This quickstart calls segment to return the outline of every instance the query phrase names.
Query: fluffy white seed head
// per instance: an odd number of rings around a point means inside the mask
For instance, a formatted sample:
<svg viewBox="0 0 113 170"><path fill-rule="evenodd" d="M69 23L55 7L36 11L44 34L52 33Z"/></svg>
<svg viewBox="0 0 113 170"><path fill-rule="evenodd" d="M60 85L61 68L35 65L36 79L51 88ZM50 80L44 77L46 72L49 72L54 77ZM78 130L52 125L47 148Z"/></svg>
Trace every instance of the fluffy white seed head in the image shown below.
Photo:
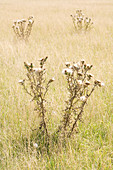
<svg viewBox="0 0 113 170"><path fill-rule="evenodd" d="M30 19L29 22L31 24L34 22Z"/></svg>
<svg viewBox="0 0 113 170"><path fill-rule="evenodd" d="M78 71L80 68L78 65L79 64L75 64L73 65L74 69Z"/></svg>
<svg viewBox="0 0 113 170"><path fill-rule="evenodd" d="M100 85L101 85L101 87L105 86L105 85L102 81Z"/></svg>
<svg viewBox="0 0 113 170"><path fill-rule="evenodd" d="M22 86L24 84L25 80L19 80L18 83L20 83Z"/></svg>
<svg viewBox="0 0 113 170"><path fill-rule="evenodd" d="M84 102L85 100L86 102L86 97L85 96L81 96L80 99L80 100Z"/></svg>
<svg viewBox="0 0 113 170"><path fill-rule="evenodd" d="M90 73L87 73L87 75L89 78L94 77L94 75Z"/></svg>
<svg viewBox="0 0 113 170"><path fill-rule="evenodd" d="M49 80L48 84L53 82L54 80L55 82L55 78L54 77Z"/></svg>
<svg viewBox="0 0 113 170"><path fill-rule="evenodd" d="M44 70L41 68L35 68L35 70L34 70L36 75L40 75L38 74L40 73Z"/></svg>
<svg viewBox="0 0 113 170"><path fill-rule="evenodd" d="M86 80L85 85L88 85L86 86L90 85L90 82Z"/></svg>
<svg viewBox="0 0 113 170"><path fill-rule="evenodd" d="M83 73L79 72L76 74L79 76L83 76Z"/></svg>
<svg viewBox="0 0 113 170"><path fill-rule="evenodd" d="M82 80L77 80L77 83L80 87L83 83Z"/></svg>
<svg viewBox="0 0 113 170"><path fill-rule="evenodd" d="M69 68L65 68L67 69L63 69L62 73L66 75L72 75L73 74L73 70Z"/></svg>

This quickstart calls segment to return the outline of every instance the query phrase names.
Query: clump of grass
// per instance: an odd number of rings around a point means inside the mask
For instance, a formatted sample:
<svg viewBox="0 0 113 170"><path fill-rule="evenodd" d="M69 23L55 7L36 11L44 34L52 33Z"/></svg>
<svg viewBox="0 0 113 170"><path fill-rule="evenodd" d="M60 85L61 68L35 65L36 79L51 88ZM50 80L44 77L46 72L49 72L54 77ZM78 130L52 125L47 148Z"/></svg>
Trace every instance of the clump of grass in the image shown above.
<svg viewBox="0 0 113 170"><path fill-rule="evenodd" d="M13 26L12 27L15 34L18 39L21 39L26 41L27 39L28 41L29 36L30 36L34 21L34 17L33 16L29 16L28 19L25 19L17 20L13 22Z"/></svg>
<svg viewBox="0 0 113 170"><path fill-rule="evenodd" d="M76 14L75 15L71 15L73 21L74 27L76 31L87 31L92 29L93 22L92 22L91 18L87 17L86 18L82 12L82 10L76 10Z"/></svg>
<svg viewBox="0 0 113 170"><path fill-rule="evenodd" d="M25 79L19 81L19 82L23 87L26 93L30 95L32 97L31 101L34 101L36 105L35 110L37 112L40 122L38 126L38 128L34 129L33 132L31 139L32 146L34 146L38 150L42 151L43 149L41 148L47 148L47 152L52 142L60 143L57 141L64 142L66 138L70 138L74 133L75 132L76 133L78 122L82 120L82 115L84 111L84 108L87 103L88 100L96 88L97 87L101 87L105 85L100 80L96 80L91 72L89 72L93 66L94 65L88 64L83 60L77 63L73 63L67 62L65 64L66 68L64 68L62 72L66 77L68 94L69 94L68 99L64 102L66 102L66 106L64 110L63 111L63 117L59 126L57 130L52 134L48 131L47 120L46 122L47 116L47 112L45 106L46 99L45 99L51 83L55 80L54 78L50 78L48 82L45 77L46 70L44 66L46 61L47 61L48 56L39 60L40 62L38 69L34 67L33 63L28 63L24 62L24 65L27 71ZM51 139L55 141L50 142Z"/></svg>

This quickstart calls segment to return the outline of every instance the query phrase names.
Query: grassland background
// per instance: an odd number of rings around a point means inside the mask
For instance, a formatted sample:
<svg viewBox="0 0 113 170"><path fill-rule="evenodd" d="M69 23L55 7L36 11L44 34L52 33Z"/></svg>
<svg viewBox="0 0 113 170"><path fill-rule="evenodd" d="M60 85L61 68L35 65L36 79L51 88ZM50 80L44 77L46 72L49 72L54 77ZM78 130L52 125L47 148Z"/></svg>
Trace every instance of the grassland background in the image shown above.
<svg viewBox="0 0 113 170"><path fill-rule="evenodd" d="M113 0L34 0L0 0L0 168L3 169L62 169L91 169L108 170L113 168ZM96 78L100 79L105 83L105 87L102 89L97 89L89 101L83 116L84 122L79 124L79 133L74 136L70 141L67 141L67 149L60 148L60 152L56 153L53 149L53 153L50 158L46 155L40 156L37 160L36 151L29 148L28 153L22 143L22 136L29 137L31 133L31 127L36 129L38 122L38 115L33 111L34 105L29 100L31 99L24 92L18 83L18 80L24 78L25 72L23 64L24 61L32 62L38 65L38 59L45 56L49 56L49 57L46 67L48 71L47 76L48 79L54 76L55 80L51 87L47 97L49 104L47 105L48 113L48 118L50 123L49 130L51 133L57 127L60 122L62 109L65 107L65 100L67 95L65 79L61 72L66 61L78 61L83 58L89 63L94 65L92 72ZM26 18L32 14L35 16L35 21L31 35L27 44L15 40L13 31L11 27L14 19ZM76 9L82 9L87 16L91 17L94 22L94 29L88 33L76 34L69 14L75 14Z"/></svg>

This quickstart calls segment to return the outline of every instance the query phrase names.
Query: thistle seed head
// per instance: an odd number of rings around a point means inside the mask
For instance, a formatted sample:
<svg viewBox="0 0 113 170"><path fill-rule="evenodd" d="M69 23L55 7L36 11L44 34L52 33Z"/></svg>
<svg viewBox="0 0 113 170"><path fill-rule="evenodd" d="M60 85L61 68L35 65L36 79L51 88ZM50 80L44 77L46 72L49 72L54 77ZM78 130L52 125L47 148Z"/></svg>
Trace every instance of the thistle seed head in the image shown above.
<svg viewBox="0 0 113 170"><path fill-rule="evenodd" d="M33 24L33 22L30 18L29 23L32 24Z"/></svg>
<svg viewBox="0 0 113 170"><path fill-rule="evenodd" d="M90 82L86 80L85 85L88 86L90 85Z"/></svg>
<svg viewBox="0 0 113 170"><path fill-rule="evenodd" d="M83 73L79 72L76 74L81 77L82 75L83 77Z"/></svg>
<svg viewBox="0 0 113 170"><path fill-rule="evenodd" d="M82 80L77 80L77 83L80 87L83 83Z"/></svg>
<svg viewBox="0 0 113 170"><path fill-rule="evenodd" d="M101 81L99 80L95 80L94 83L96 85L100 85L101 83Z"/></svg>
<svg viewBox="0 0 113 170"><path fill-rule="evenodd" d="M73 70L69 68L65 68L67 69L63 69L62 73L65 75L72 75L73 74Z"/></svg>
<svg viewBox="0 0 113 170"><path fill-rule="evenodd" d="M65 64L67 68L68 67L70 66L70 62L66 62Z"/></svg>
<svg viewBox="0 0 113 170"><path fill-rule="evenodd" d="M87 73L87 77L90 78L94 77L94 75L90 73Z"/></svg>
<svg viewBox="0 0 113 170"><path fill-rule="evenodd" d="M26 19L23 19L20 21L25 22L26 22Z"/></svg>
<svg viewBox="0 0 113 170"><path fill-rule="evenodd" d="M77 71L81 68L77 65L79 64L74 64L73 66L76 71Z"/></svg>
<svg viewBox="0 0 113 170"><path fill-rule="evenodd" d="M54 80L55 82L55 78L53 76L53 78L49 80L48 84L53 82Z"/></svg>
<svg viewBox="0 0 113 170"><path fill-rule="evenodd" d="M29 15L28 20L34 19L34 16L30 16Z"/></svg>
<svg viewBox="0 0 113 170"><path fill-rule="evenodd" d="M95 80L94 83L94 84L99 86L100 87L106 86L105 85L105 84L99 80Z"/></svg>
<svg viewBox="0 0 113 170"><path fill-rule="evenodd" d="M89 70L94 66L89 64L84 64L84 69Z"/></svg>
<svg viewBox="0 0 113 170"><path fill-rule="evenodd" d="M87 98L85 96L81 96L80 99L81 101L85 102Z"/></svg>
<svg viewBox="0 0 113 170"><path fill-rule="evenodd" d="M21 22L21 20L17 20L17 23L20 24Z"/></svg>
<svg viewBox="0 0 113 170"><path fill-rule="evenodd" d="M25 80L26 79L22 80L19 80L18 83L20 83L22 86L24 84Z"/></svg>
<svg viewBox="0 0 113 170"><path fill-rule="evenodd" d="M35 74L38 75L40 74L38 73L40 73L45 69L40 68L36 68L35 70Z"/></svg>
<svg viewBox="0 0 113 170"><path fill-rule="evenodd" d="M82 66L85 62L85 60L83 58L81 61Z"/></svg>

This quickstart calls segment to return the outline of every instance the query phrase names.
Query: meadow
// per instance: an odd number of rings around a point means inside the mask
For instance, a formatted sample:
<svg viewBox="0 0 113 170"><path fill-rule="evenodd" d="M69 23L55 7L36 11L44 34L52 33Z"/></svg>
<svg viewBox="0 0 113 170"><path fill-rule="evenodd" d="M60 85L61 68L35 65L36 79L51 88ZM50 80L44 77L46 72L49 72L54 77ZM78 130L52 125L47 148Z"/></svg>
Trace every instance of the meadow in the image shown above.
<svg viewBox="0 0 113 170"><path fill-rule="evenodd" d="M11 169L36 169L41 170L45 169L72 170L76 169L81 170L89 169L96 170L113 170L113 18L113 0L33 0L0 0L0 170ZM32 62L36 65L38 65L39 59L48 55L48 60L46 65L47 73L47 80L54 76L55 80L51 86L47 95L47 105L49 132L52 133L58 126L62 117L62 111L65 107L65 101L67 97L66 81L64 76L62 75L62 71L65 66L65 62L77 62L83 58L88 63L93 64L92 72L96 78L101 80L105 83L105 87L101 88L97 88L89 100L85 108L83 116L83 122L80 122L78 126L78 133L68 140L65 148L61 147L54 149L51 154L52 155L42 154L37 155L36 149L31 149L30 142L31 129L35 129L38 125L39 119L37 114L34 110L34 103L30 101L31 97L26 94L18 82L19 80L24 78L25 73L24 62ZM34 15L34 25L28 42L20 41L16 40L12 27L13 20L17 19L26 18L30 15ZM94 27L91 31L84 33L76 33L70 15L75 13L77 9L82 9L86 16L91 17L94 23ZM28 138L28 150L24 144L23 138Z"/></svg>

